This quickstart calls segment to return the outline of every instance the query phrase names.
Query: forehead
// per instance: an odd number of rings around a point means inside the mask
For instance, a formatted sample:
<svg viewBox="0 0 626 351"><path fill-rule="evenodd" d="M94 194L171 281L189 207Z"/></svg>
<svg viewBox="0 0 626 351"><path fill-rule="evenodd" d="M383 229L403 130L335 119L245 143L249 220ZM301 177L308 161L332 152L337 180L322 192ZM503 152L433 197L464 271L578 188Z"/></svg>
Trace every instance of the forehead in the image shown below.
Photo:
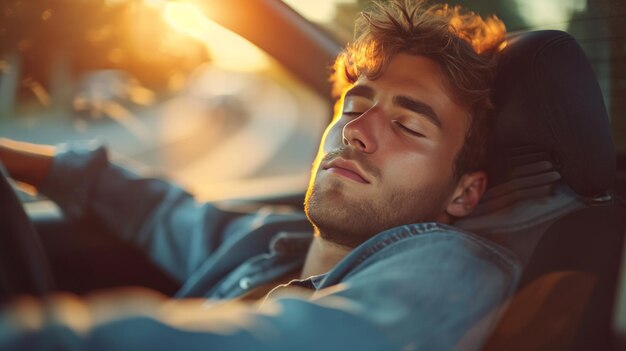
<svg viewBox="0 0 626 351"><path fill-rule="evenodd" d="M401 93L405 95L418 94L425 94L431 97L448 101L452 101L451 93L450 95L445 86L447 81L440 65L432 59L426 57L400 53L393 56L380 76L373 80L364 75L359 78L355 84L365 84L375 87L377 94L392 93Z"/></svg>

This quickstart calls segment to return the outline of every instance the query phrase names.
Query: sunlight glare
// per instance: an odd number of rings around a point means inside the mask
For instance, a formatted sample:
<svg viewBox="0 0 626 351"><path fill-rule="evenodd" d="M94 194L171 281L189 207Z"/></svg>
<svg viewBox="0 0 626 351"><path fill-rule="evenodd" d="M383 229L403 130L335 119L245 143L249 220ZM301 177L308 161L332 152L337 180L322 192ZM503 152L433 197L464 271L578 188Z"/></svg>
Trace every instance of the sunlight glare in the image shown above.
<svg viewBox="0 0 626 351"><path fill-rule="evenodd" d="M208 49L214 65L224 69L239 71L258 71L267 68L269 62L265 53L245 39L210 20L202 14L200 9L195 4L179 2L168 2L164 9L164 16L167 22L171 27L184 34L192 37L201 41Z"/></svg>
<svg viewBox="0 0 626 351"><path fill-rule="evenodd" d="M321 23L328 23L332 21L335 15L337 4L342 3L354 3L356 0L319 0L315 1L307 0L285 0L283 1L295 10L305 15L310 21Z"/></svg>
<svg viewBox="0 0 626 351"><path fill-rule="evenodd" d="M575 13L584 11L587 5L585 0L568 0L546 1L532 1L514 0L522 16L527 23L534 27L549 29L567 30L570 20Z"/></svg>

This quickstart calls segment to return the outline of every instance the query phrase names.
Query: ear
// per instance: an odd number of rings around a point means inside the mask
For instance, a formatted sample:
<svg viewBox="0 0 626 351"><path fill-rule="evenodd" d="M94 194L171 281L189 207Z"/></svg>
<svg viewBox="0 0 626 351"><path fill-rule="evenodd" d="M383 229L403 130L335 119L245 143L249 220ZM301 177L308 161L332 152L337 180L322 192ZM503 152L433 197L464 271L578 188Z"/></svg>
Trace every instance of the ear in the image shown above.
<svg viewBox="0 0 626 351"><path fill-rule="evenodd" d="M446 212L449 216L458 218L466 216L471 213L478 203L486 189L487 183L487 176L485 172L481 171L464 174L458 182L453 194L453 196L446 209Z"/></svg>

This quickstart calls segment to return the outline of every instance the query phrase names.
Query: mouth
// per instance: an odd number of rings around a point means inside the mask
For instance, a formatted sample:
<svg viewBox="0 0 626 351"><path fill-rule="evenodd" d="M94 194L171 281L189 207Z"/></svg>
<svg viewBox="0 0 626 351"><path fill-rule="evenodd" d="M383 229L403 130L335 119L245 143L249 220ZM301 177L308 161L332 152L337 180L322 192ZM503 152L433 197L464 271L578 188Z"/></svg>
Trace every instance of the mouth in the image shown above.
<svg viewBox="0 0 626 351"><path fill-rule="evenodd" d="M341 158L337 158L329 163L322 168L329 173L343 177L359 183L366 184L370 183L364 175L364 173L358 166L355 162L346 160Z"/></svg>

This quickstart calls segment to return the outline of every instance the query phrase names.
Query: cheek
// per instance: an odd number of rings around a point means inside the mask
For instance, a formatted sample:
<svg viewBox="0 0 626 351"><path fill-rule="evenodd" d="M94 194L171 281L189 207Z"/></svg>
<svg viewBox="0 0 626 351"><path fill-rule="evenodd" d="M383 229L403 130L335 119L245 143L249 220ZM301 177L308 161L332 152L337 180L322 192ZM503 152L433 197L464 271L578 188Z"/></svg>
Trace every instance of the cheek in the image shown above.
<svg viewBox="0 0 626 351"><path fill-rule="evenodd" d="M392 160L388 158L384 168L388 170L386 177L392 186L399 190L412 192L411 191L436 187L442 183L447 182L452 173L451 169L445 157L437 157L433 155L429 155L412 153L407 153L401 156Z"/></svg>

